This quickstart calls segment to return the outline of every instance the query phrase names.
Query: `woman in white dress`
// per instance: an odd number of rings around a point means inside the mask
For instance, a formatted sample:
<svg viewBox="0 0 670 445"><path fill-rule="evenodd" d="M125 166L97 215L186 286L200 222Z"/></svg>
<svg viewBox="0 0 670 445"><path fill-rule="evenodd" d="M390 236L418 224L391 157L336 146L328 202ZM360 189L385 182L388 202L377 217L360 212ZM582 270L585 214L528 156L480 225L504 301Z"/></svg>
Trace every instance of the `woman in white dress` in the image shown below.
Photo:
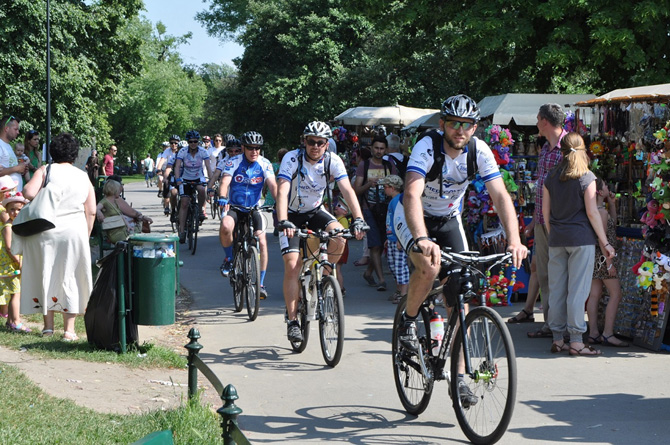
<svg viewBox="0 0 670 445"><path fill-rule="evenodd" d="M79 153L79 144L70 133L62 133L54 138L49 147L49 153L53 159L47 187L56 187L63 191L57 210L55 228L35 235L20 238L20 250L24 257L21 277L22 295L21 313L27 314L41 312L44 317L43 336L52 336L54 332L54 312L62 312L64 322L64 341L78 340L75 330L75 316L84 313L92 288L92 278L89 239L96 213L95 193L87 174L72 165ZM25 197L32 200L42 187L47 167L42 165L23 189Z"/></svg>

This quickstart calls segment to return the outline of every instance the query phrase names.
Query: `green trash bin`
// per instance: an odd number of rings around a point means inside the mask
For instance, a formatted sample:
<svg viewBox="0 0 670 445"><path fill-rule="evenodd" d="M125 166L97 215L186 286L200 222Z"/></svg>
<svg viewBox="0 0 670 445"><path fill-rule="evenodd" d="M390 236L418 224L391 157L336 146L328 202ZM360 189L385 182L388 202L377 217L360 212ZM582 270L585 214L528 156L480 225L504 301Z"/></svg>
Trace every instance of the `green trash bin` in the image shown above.
<svg viewBox="0 0 670 445"><path fill-rule="evenodd" d="M175 323L175 300L177 281L177 260L178 236L154 235L131 235L129 239L129 247L128 252L131 264L131 288L133 321L139 325L167 325Z"/></svg>

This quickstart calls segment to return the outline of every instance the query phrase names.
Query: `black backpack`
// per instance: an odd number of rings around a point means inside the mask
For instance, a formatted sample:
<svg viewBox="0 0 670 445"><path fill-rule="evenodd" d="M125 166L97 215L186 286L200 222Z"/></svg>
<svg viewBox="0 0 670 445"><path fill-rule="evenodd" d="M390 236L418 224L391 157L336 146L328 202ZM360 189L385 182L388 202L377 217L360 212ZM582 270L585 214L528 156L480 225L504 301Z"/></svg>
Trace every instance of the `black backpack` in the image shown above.
<svg viewBox="0 0 670 445"><path fill-rule="evenodd" d="M396 157L389 154L384 157L389 159L387 160L395 166L397 174L404 182L408 162L410 157L402 155L402 160L398 160Z"/></svg>
<svg viewBox="0 0 670 445"><path fill-rule="evenodd" d="M426 175L426 182L430 182L436 180L439 176L440 195L443 195L443 184L442 175L444 160L444 154L442 153L443 137L438 131L434 130L428 130L422 133L417 140L418 141L427 136L432 139L434 161L430 169ZM477 159L476 140L473 136L468 143L467 162L467 178L461 182L471 181L477 173L478 170Z"/></svg>
<svg viewBox="0 0 670 445"><path fill-rule="evenodd" d="M327 150L324 155L324 176L326 179L326 191L327 207L328 211L332 214L332 198L329 186L328 187L329 181L328 175L330 174L331 158L331 153ZM292 181L300 174L302 179L304 179L304 175L302 172L304 153L302 149L298 156L298 166L296 170L292 176Z"/></svg>

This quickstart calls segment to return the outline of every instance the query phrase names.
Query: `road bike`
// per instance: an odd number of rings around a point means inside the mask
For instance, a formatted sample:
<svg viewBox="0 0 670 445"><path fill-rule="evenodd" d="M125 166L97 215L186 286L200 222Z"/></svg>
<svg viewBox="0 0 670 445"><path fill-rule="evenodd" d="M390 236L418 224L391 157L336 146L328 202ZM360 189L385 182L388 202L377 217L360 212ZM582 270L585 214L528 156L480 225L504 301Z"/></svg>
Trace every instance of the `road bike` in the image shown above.
<svg viewBox="0 0 670 445"><path fill-rule="evenodd" d="M392 357L395 386L402 404L408 413L418 415L426 409L430 401L435 381L447 380L453 407L460 426L469 440L477 444L495 443L503 436L511 420L516 398L517 371L514 347L510 334L503 320L494 310L485 306L486 274L494 267L511 263L511 253L505 253L481 256L479 252L454 253L445 248L442 252L442 277L446 276L445 283L434 288L423 303L416 321L419 351L415 352L403 346L398 338L398 331L406 306L406 297L399 303L394 319L392 343ZM476 398L476 402L462 401L459 395L459 374L464 374L463 380ZM447 306L452 308L440 343L440 321L436 316L437 310L445 310ZM476 295L480 303L466 314L465 305ZM446 360L451 355L450 373L445 371ZM435 325L437 332L431 332L431 319L439 321ZM493 263L482 272L478 266Z"/></svg>
<svg viewBox="0 0 670 445"><path fill-rule="evenodd" d="M300 249L302 253L302 267L300 275L300 297L297 310L303 340L297 342L291 341L291 346L295 352L302 352L306 347L309 338L310 322L318 320L320 341L324 360L331 367L335 367L340 361L343 349L344 335L344 309L341 289L336 277L336 265L328 261L328 243L331 238L339 237L349 239L354 237L348 229L337 229L330 231L316 231L301 229L296 231L295 236L300 236ZM318 252L310 252L307 240L311 237L318 238L320 243ZM324 274L324 268L329 269L329 275Z"/></svg>
<svg viewBox="0 0 670 445"><path fill-rule="evenodd" d="M256 205L251 207L229 204L230 209L237 210L238 219L235 228L235 238L233 250L232 270L229 275L230 282L232 287L235 312L240 312L246 302L249 319L253 321L257 318L259 309L261 288L260 279L260 264L259 241L254 232L260 229L253 226L252 212L265 211L272 212L273 206L260 206Z"/></svg>
<svg viewBox="0 0 670 445"><path fill-rule="evenodd" d="M201 211L198 203L197 194L197 187L200 183L196 181L191 182L190 193L188 196L189 202L185 223L185 228L184 228L180 228L180 233L185 229L188 247L192 255L196 253L199 227L202 223L199 216ZM177 209L181 208L181 199L186 199L182 195L178 204ZM178 219L178 210L176 212ZM188 185L184 182L184 186Z"/></svg>

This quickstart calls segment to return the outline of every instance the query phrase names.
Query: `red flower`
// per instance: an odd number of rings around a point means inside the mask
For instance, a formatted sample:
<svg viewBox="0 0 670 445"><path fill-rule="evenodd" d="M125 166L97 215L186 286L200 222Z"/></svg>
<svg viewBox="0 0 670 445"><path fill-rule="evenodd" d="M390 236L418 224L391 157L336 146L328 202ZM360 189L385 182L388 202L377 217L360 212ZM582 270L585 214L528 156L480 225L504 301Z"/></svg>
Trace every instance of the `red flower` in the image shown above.
<svg viewBox="0 0 670 445"><path fill-rule="evenodd" d="M35 303L39 303L39 300L37 298L33 298L33 300Z"/></svg>
<svg viewBox="0 0 670 445"><path fill-rule="evenodd" d="M58 301L57 297L52 297L52 301L54 302L58 302Z"/></svg>

